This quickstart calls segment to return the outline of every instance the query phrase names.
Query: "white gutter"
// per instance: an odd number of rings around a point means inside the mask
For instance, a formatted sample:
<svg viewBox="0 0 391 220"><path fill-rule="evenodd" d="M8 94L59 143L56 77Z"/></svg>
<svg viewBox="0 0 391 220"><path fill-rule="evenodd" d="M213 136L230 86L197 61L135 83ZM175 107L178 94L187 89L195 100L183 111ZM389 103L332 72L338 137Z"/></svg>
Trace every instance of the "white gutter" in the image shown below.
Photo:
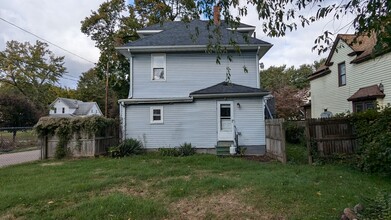
<svg viewBox="0 0 391 220"><path fill-rule="evenodd" d="M153 34L158 33L164 31L162 30L137 30L136 33L139 34Z"/></svg>
<svg viewBox="0 0 391 220"><path fill-rule="evenodd" d="M207 49L207 45L171 45L167 46L134 46L128 47L124 46L120 47L116 47L116 48L119 52L127 57L129 57L131 52L172 52L193 51L204 51ZM259 46L262 47L268 47L268 50L272 45L268 44L256 45L249 45L243 44L241 45L236 45L242 50L257 50ZM227 49L231 50L235 50L235 47L231 45L220 45L223 47L227 47Z"/></svg>
<svg viewBox="0 0 391 220"><path fill-rule="evenodd" d="M260 66L259 62L260 58L259 57L259 53L260 47L259 45L256 53L256 72L257 88L260 88L260 77L259 64Z"/></svg>
<svg viewBox="0 0 391 220"><path fill-rule="evenodd" d="M171 98L145 98L133 99L135 98L129 99L122 99L118 100L119 103L123 103L124 105L141 104L162 104L167 103L165 104L174 103L188 103L193 102L193 98L191 97L173 97Z"/></svg>

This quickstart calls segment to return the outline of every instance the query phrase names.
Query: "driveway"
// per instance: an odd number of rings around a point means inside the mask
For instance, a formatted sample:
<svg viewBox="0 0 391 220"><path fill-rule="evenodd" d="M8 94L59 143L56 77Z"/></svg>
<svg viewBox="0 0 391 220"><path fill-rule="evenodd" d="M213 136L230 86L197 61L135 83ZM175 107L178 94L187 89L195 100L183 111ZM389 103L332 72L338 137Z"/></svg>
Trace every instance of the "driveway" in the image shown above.
<svg viewBox="0 0 391 220"><path fill-rule="evenodd" d="M42 150L32 150L34 151L29 151L16 153L2 154L0 156L0 167L4 167L10 165L18 164L28 162L35 161L40 159L41 151Z"/></svg>

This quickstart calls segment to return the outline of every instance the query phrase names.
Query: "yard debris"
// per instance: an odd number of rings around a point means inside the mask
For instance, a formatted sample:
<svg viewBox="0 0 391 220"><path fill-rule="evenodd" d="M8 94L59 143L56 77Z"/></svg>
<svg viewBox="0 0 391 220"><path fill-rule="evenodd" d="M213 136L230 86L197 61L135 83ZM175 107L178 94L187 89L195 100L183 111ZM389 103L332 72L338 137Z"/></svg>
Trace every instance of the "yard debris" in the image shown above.
<svg viewBox="0 0 391 220"><path fill-rule="evenodd" d="M350 208L345 208L341 217L341 220L357 220L358 218L358 214L360 214L364 209L363 205L362 204L358 204L354 206L353 210Z"/></svg>

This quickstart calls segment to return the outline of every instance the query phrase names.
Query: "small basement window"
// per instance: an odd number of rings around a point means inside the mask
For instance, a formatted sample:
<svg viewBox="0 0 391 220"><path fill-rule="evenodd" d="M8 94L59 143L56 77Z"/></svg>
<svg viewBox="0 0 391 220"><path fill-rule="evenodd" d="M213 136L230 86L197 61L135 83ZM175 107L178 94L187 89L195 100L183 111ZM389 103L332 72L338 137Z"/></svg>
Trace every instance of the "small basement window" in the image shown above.
<svg viewBox="0 0 391 220"><path fill-rule="evenodd" d="M157 106L159 107L150 107L150 123L152 124L163 123L163 107L161 106Z"/></svg>
<svg viewBox="0 0 391 220"><path fill-rule="evenodd" d="M166 55L164 54L152 54L151 57L151 68L152 80L155 81L165 81L166 79Z"/></svg>

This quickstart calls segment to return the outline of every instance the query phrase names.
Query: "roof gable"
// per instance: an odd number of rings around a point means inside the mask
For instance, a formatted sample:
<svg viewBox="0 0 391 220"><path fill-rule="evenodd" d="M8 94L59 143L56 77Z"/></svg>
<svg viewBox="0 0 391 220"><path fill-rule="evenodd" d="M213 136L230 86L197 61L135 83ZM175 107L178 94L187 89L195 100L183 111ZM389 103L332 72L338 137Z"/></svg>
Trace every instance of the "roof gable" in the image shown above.
<svg viewBox="0 0 391 220"><path fill-rule="evenodd" d="M219 95L237 95L241 94L246 95L254 95L263 96L268 94L270 93L266 90L245 86L232 83L224 82L222 82L215 85L202 89L195 91L190 93L190 96L196 97L198 96Z"/></svg>
<svg viewBox="0 0 391 220"><path fill-rule="evenodd" d="M116 49L127 48L145 47L178 46L205 46L211 43L218 43L222 45L230 45L234 42L238 45L265 45L271 47L271 44L247 35L238 31L229 30L229 27L223 21L218 29L221 33L221 39L216 39L213 32L216 26L212 25L208 26L208 21L195 20L188 22L176 21L153 25L140 30L141 31L155 31L156 33L126 44ZM246 29L254 27L244 24L240 24L238 28Z"/></svg>
<svg viewBox="0 0 391 220"><path fill-rule="evenodd" d="M372 85L370 86L369 86L361 88L357 91L350 97L346 100L351 101L356 101L372 99L380 98L384 98L385 96L385 95L380 89L378 85Z"/></svg>
<svg viewBox="0 0 391 220"><path fill-rule="evenodd" d="M58 101L60 101L70 108L75 109L77 108L80 103L82 103L82 101L74 99L64 98L57 98L55 101L50 104L50 107L54 106Z"/></svg>

